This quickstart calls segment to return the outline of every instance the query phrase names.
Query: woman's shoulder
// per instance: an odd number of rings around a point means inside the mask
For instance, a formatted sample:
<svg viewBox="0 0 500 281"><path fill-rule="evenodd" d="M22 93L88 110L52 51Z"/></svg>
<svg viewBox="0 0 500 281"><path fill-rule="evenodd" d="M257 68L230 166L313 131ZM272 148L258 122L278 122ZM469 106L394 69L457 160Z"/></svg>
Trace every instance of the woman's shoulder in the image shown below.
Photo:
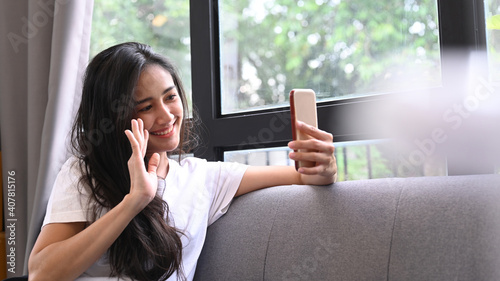
<svg viewBox="0 0 500 281"><path fill-rule="evenodd" d="M62 165L58 173L53 187L53 191L63 192L67 192L69 190L74 190L74 187L78 185L82 176L82 160L76 156L70 155L65 161Z"/></svg>
<svg viewBox="0 0 500 281"><path fill-rule="evenodd" d="M82 174L81 169L82 165L81 164L83 163L81 159L74 155L70 155L60 168L59 174L76 175L80 176Z"/></svg>

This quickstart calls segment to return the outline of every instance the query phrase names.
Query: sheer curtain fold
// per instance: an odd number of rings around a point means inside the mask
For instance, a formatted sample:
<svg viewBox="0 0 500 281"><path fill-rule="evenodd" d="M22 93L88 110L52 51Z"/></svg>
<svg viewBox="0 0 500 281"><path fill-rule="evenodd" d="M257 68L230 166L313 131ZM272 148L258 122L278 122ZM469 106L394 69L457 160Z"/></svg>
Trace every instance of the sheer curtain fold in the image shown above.
<svg viewBox="0 0 500 281"><path fill-rule="evenodd" d="M0 15L1 19L0 36L10 39L1 43L0 56L0 104L1 144L4 175L10 170L16 170L16 225L15 270L8 271L9 278L27 273L27 260L39 232L52 186L60 168L69 155L69 134L72 121L80 101L83 72L88 62L93 1L40 0L36 1L0 1ZM8 211L6 204L6 191L4 187L4 213ZM4 176L3 187L7 184ZM6 228L6 236L10 234Z"/></svg>

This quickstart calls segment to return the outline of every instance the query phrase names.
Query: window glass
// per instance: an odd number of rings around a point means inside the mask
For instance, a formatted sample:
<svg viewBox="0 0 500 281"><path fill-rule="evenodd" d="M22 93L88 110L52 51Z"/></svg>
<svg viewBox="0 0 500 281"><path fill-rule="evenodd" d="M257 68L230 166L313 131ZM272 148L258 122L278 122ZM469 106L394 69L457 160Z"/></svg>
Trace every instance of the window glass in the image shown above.
<svg viewBox="0 0 500 281"><path fill-rule="evenodd" d="M228 151L224 152L224 162L236 162L249 165L256 166L274 166L279 165L290 166L294 165L294 162L288 158L288 153L292 151L286 147L279 147L275 148L269 148L253 149L232 151Z"/></svg>
<svg viewBox="0 0 500 281"><path fill-rule="evenodd" d="M135 41L151 45L153 49L171 59L178 68L185 87L188 100L191 105L191 66L190 43L189 0L95 0L94 5L91 40L91 57L110 46L127 41Z"/></svg>
<svg viewBox="0 0 500 281"><path fill-rule="evenodd" d="M485 12L487 35L487 49L488 53L489 67L490 77L492 81L496 82L500 82L500 0L485 0Z"/></svg>
<svg viewBox="0 0 500 281"><path fill-rule="evenodd" d="M219 0L220 61L222 114L287 105L289 91L294 88L311 88L317 93L319 101L349 98L382 93L411 90L441 85L440 54L436 0L386 0L382 1L360 0Z"/></svg>
<svg viewBox="0 0 500 281"><path fill-rule="evenodd" d="M447 175L446 168L447 170L445 158L438 155L427 156L424 158L415 156L414 152L403 148L399 149L395 149L395 143L387 140L371 140L369 141L341 142L335 143L335 155L337 160L338 170L338 181L396 177L442 176ZM284 165L293 166L295 163L288 158L288 154L291 150L286 147L279 147L279 148L230 151L224 152L224 161L238 162L245 164L257 166L268 165Z"/></svg>

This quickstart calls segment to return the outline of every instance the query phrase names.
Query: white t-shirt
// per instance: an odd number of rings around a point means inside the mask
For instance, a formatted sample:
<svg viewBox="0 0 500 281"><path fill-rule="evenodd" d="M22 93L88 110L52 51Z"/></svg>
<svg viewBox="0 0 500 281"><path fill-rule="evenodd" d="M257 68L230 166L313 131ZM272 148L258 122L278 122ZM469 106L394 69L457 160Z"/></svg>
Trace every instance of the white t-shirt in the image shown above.
<svg viewBox="0 0 500 281"><path fill-rule="evenodd" d="M247 166L237 163L211 162L201 159L189 157L181 161L181 166L177 161L169 160L169 171L165 180L159 180L158 192L169 205L171 223L185 234L181 238L183 249L183 256L182 265L185 275L189 281L193 279L198 258L201 252L205 239L207 227L225 213L238 188ZM87 221L88 208L87 203L87 195L81 195L77 187L81 173L76 158L72 156L63 166L57 177L48 203L47 210L43 225L51 223L80 222ZM117 278L108 278L110 269L106 253L77 280L117 280ZM168 280L178 280L174 273Z"/></svg>

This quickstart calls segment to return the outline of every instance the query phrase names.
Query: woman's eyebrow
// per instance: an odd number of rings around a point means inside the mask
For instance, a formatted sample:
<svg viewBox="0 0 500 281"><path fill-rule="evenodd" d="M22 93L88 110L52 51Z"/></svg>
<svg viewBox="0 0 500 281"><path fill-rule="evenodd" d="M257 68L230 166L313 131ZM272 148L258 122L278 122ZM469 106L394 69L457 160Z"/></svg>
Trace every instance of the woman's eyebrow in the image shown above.
<svg viewBox="0 0 500 281"><path fill-rule="evenodd" d="M135 102L135 105L138 105L146 102L153 99L153 97L148 97L139 101ZM171 91L173 89L177 87L174 85L175 86L171 86L164 90L161 95L163 96L164 95Z"/></svg>

